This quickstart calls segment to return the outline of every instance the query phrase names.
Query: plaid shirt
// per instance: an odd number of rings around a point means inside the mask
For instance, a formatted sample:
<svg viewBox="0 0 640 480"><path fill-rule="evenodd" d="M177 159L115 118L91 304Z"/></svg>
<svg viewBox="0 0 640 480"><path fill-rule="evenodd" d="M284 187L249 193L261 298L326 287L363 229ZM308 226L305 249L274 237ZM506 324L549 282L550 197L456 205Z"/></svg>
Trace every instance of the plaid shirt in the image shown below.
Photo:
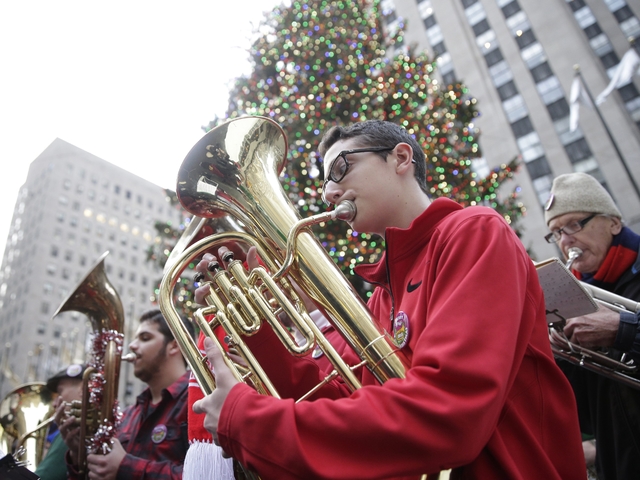
<svg viewBox="0 0 640 480"><path fill-rule="evenodd" d="M137 398L137 402L125 411L119 428L117 437L127 454L123 459L117 473L117 479L126 480L147 478L157 480L181 479L184 459L188 448L187 418L188 414L187 390L189 375L189 371L162 393L163 399L156 405L152 405L150 391L146 388ZM69 479L77 478L71 471L69 464Z"/></svg>

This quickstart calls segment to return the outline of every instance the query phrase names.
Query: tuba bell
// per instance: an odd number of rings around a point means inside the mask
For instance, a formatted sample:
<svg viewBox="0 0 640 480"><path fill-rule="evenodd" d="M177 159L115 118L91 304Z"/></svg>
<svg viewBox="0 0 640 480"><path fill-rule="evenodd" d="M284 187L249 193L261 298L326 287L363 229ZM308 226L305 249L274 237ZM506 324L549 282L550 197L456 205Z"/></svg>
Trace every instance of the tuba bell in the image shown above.
<svg viewBox="0 0 640 480"><path fill-rule="evenodd" d="M90 453L106 454L110 451L119 415L117 402L120 367L121 359L129 360L129 357L122 357L124 318L122 303L117 292L106 276L104 265L104 261L109 252L105 252L69 296L59 307L53 316L66 311L77 311L86 315L91 322L93 333L91 358L83 375L83 391L80 420L80 437L78 457L81 474L86 475L86 456Z"/></svg>
<svg viewBox="0 0 640 480"><path fill-rule="evenodd" d="M244 231L223 233L201 240L185 249L166 271L160 286L159 305L186 359L205 394L211 393L215 387L215 381L195 343L187 333L172 302L172 291L182 271L197 257L228 242L236 242L255 247L267 268L259 267L247 273L239 260L231 262L227 271L218 272L206 307L194 313L197 325L223 349L212 330L219 325L223 328L249 367L249 372L234 365L224 356L237 379L253 385L261 393L280 396L242 339L246 335L252 335L267 321L292 355L299 356L309 353L317 346L323 351L345 383L354 390L361 386L352 369L365 365L379 381L404 377L408 362L377 322L351 285L307 227L311 225L353 215L355 206L344 204L332 211L301 220L282 187L278 178L286 163L287 140L281 127L269 118L255 116L234 119L208 132L188 153L178 173L177 195L184 208L191 213L202 218L216 218L227 215L243 226ZM363 361L357 366L346 365L311 319L292 286L294 282L308 295ZM296 343L278 317L284 311L306 339L302 345ZM211 324L204 319L208 314L216 314ZM298 400L308 397L313 390Z"/></svg>
<svg viewBox="0 0 640 480"><path fill-rule="evenodd" d="M0 403L0 450L6 453L12 453L31 470L35 470L43 458L48 427L53 419L53 394L46 388L46 384L42 382L34 382L22 385L10 391Z"/></svg>

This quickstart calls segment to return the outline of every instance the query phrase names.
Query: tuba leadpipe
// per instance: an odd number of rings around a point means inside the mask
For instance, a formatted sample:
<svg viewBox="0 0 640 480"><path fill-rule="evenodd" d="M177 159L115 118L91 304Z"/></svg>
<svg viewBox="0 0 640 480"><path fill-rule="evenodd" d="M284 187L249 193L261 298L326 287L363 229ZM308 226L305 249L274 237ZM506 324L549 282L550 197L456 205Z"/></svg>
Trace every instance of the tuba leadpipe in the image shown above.
<svg viewBox="0 0 640 480"><path fill-rule="evenodd" d="M194 215L205 218L214 218L229 215L247 231L221 234L200 241L186 249L164 275L160 288L159 305L182 351L205 394L211 393L215 387L215 381L201 353L182 325L172 300L172 291L182 271L197 257L230 241L236 241L255 246L267 268L257 268L247 274L239 261L232 262L227 270L238 276L229 277L226 270L216 273L207 306L194 314L196 323L217 342L210 328L221 324L253 371L249 382L244 371L233 373L244 382L263 384L265 392L277 395L260 366L242 340L242 336L254 334L265 318L293 355L303 354L290 341L290 336L277 320L278 314L285 311L307 338L307 345L301 350L310 351L316 343L327 348L327 357L352 389L360 386L352 371L326 341L302 306L292 287L293 281L311 298L379 381L404 377L408 362L380 326L344 276L306 226L316 222L328 221L338 214L330 212L301 221L282 187L278 178L286 162L287 141L282 128L270 119L262 117L243 117L228 122L207 133L193 148L184 160L178 175L177 195L184 208ZM274 308L262 293L266 288L272 296L291 298ZM209 325L204 317L215 313L214 324ZM288 239L292 231L296 231L294 240ZM284 294L272 289L280 286Z"/></svg>
<svg viewBox="0 0 640 480"><path fill-rule="evenodd" d="M630 375L638 372L637 366L633 360L625 360L625 353L619 361L610 356L606 350L596 350L578 345L570 341L563 332L565 321L550 325L551 346L555 356L600 375L610 378L633 388L640 389L640 379ZM640 303L586 283L579 280L580 284L599 306L607 308L617 312L626 312L637 314L640 310ZM568 257L565 267L569 270L575 260L583 253L581 249L577 247L568 248Z"/></svg>

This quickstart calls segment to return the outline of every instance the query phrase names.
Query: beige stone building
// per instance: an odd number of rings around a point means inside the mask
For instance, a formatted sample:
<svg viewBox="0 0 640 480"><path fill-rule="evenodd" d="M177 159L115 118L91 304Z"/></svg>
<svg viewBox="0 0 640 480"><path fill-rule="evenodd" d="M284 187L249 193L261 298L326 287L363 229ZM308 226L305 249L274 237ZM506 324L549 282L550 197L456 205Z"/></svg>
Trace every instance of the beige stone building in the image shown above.
<svg viewBox="0 0 640 480"><path fill-rule="evenodd" d="M0 362L0 394L2 398L19 383L43 381L68 363L86 361L90 334L94 327L85 314L66 312L54 317L54 313L105 251L109 252L104 262L108 280L119 294L125 314L125 352L137 325L139 314L153 306L150 300L154 287L162 275L160 268L147 260L147 250L157 239L155 221L170 221L177 225L183 221L181 211L168 203L163 189L60 139L56 140L32 162L26 182L21 188L17 199L0 272ZM125 404L131 404L143 386L133 376L131 364L123 363L121 368L120 399Z"/></svg>

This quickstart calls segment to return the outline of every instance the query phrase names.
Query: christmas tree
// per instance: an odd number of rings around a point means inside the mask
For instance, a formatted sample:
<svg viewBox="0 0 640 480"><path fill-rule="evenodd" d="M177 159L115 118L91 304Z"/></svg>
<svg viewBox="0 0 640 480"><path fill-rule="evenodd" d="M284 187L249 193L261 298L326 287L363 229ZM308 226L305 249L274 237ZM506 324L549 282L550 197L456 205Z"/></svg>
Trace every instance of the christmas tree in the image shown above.
<svg viewBox="0 0 640 480"><path fill-rule="evenodd" d="M396 122L412 134L423 148L427 158L427 180L432 198L446 196L464 205L485 205L497 209L511 225L525 212L516 190L501 200L496 192L503 181L512 177L517 166L516 159L495 169L482 179L472 170L472 161L481 157L477 130L473 122L478 115L476 101L462 84L442 85L434 78L435 64L424 54L403 46L403 24L392 32L385 32L379 0L311 0L292 2L290 6L276 7L260 27L261 34L250 49L252 74L237 80L231 92L229 108L224 118L215 118L204 130L210 129L230 118L245 115L264 115L278 122L287 133L290 145L287 167L281 178L283 187L303 217L322 211L324 206L321 200L322 174L321 160L315 150L323 133L334 125L372 119ZM378 258L384 247L382 240L375 236L353 231L343 222L334 222L315 231L323 245L351 280L357 283L352 270L359 261L371 262Z"/></svg>

